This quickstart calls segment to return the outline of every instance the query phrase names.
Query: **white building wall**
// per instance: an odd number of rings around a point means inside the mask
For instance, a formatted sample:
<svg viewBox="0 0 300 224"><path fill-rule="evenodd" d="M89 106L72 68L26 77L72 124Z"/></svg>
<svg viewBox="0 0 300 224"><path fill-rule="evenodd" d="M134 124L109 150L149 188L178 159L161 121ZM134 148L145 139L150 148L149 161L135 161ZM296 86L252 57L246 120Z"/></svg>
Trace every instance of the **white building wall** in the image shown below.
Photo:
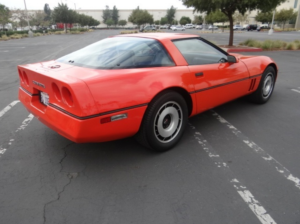
<svg viewBox="0 0 300 224"><path fill-rule="evenodd" d="M103 22L102 16L103 14L103 10L101 9L89 9L87 10L81 9L75 11L79 12L77 13L88 15L101 22L100 27L106 27L106 26ZM196 15L202 15L203 17L203 14L196 12L194 13L192 9L177 9L176 12L175 16L175 20L179 21L180 20L182 16L184 16L189 17L193 22L195 14ZM293 8L295 11L300 10L300 0L288 0L276 8L277 11L283 9L288 9ZM167 11L166 9L154 10L156 9L151 9L146 11L153 15L154 21L156 20L160 20L162 17L166 16ZM126 20L127 22L127 26L133 26L133 24L129 22L128 23L128 18L134 9L130 10L119 9L119 20ZM255 20L255 16L257 15L257 11L255 10L256 11L247 12L248 16L247 20L240 23L241 25L248 24L260 24L256 21ZM35 14L34 13L39 10L29 10L27 11L31 14ZM297 19L300 20L300 18Z"/></svg>
<svg viewBox="0 0 300 224"><path fill-rule="evenodd" d="M103 22L102 16L103 14L103 10L99 9L100 10L89 10L79 9L81 10L76 10L78 13L88 15L101 22L100 27L104 27L106 26ZM175 16L175 20L179 21L180 20L182 16L184 16L188 17L193 21L195 15L200 15L200 13L193 13L193 10L189 9L177 9L176 12ZM153 9L149 9L151 10L146 10L150 13L149 14L153 15L154 21L159 20L163 17L165 17L168 10L164 9L159 10ZM126 20L127 22L127 26L133 26L133 24L129 22L128 23L128 18L132 12L134 10L125 10L119 9L119 20Z"/></svg>
<svg viewBox="0 0 300 224"><path fill-rule="evenodd" d="M292 8L295 10L293 11L298 11L300 6L300 0L289 0L285 2L280 5L276 8L276 11L280 11L282 9L288 9ZM257 15L257 10L254 11L250 12L248 17L249 23L250 24L257 24L255 23L261 24L255 20L255 16Z"/></svg>

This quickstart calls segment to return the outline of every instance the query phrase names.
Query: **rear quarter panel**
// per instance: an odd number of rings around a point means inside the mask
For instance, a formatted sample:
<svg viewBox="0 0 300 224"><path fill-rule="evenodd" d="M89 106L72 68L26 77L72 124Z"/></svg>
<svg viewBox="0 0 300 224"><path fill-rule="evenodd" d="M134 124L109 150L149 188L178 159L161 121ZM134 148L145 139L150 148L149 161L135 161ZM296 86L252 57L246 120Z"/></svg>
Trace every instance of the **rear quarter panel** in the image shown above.
<svg viewBox="0 0 300 224"><path fill-rule="evenodd" d="M88 86L98 108L99 113L129 107L150 103L151 101L157 94L166 89L174 87L179 87L186 90L188 93L194 91L194 85L188 69L186 66L177 66L173 67L161 67L151 68L131 69L113 70L105 71L111 75L98 76L100 77L95 76L83 79Z"/></svg>

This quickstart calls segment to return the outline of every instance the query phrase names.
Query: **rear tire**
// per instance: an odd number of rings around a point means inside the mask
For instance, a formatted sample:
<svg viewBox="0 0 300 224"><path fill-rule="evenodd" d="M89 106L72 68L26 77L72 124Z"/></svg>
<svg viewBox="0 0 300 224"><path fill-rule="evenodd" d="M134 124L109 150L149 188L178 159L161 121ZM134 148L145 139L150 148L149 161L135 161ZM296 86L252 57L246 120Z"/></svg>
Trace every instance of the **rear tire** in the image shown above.
<svg viewBox="0 0 300 224"><path fill-rule="evenodd" d="M139 131L136 136L136 140L141 144L146 147L154 151L159 152L163 152L168 150L175 146L178 142L182 136L188 119L188 112L187 105L183 97L179 93L172 91L167 91L157 96L149 105L145 114Z"/></svg>
<svg viewBox="0 0 300 224"><path fill-rule="evenodd" d="M268 66L270 67L267 67L263 74L258 87L257 90L250 95L248 97L249 100L255 103L259 104L263 104L267 102L270 98L273 92L275 84L276 77L276 73L274 68L272 66Z"/></svg>

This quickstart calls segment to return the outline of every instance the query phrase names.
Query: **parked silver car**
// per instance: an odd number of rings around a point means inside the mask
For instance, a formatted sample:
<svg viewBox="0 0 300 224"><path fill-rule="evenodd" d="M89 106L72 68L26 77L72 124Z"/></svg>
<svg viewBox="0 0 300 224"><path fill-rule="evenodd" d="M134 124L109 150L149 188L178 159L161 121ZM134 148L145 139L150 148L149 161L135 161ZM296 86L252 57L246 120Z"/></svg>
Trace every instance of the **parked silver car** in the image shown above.
<svg viewBox="0 0 300 224"><path fill-rule="evenodd" d="M170 28L174 31L178 31L176 30L183 31L186 29L184 27L180 26L173 26Z"/></svg>

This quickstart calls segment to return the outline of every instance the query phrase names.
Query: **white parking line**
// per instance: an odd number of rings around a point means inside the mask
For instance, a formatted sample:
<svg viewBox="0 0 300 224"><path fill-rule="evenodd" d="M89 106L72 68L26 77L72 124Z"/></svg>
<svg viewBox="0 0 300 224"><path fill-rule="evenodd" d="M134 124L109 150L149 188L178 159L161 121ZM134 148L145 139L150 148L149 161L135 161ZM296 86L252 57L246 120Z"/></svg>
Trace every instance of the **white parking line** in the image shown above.
<svg viewBox="0 0 300 224"><path fill-rule="evenodd" d="M15 133L21 130L23 130L27 127L34 117L32 114L29 114L27 118L23 121L21 126L20 127L16 129ZM3 155L12 144L12 143L16 140L12 138L3 146L2 144L0 147L0 159L2 154Z"/></svg>
<svg viewBox="0 0 300 224"><path fill-rule="evenodd" d="M291 90L295 92L300 93L300 90L292 89Z"/></svg>
<svg viewBox="0 0 300 224"><path fill-rule="evenodd" d="M0 118L7 112L15 105L21 101L17 100L15 101L14 101L7 106L2 110L0 112Z"/></svg>
<svg viewBox="0 0 300 224"><path fill-rule="evenodd" d="M300 189L300 180L299 178L292 175L290 171L286 168L270 155L266 152L254 142L247 137L240 131L226 120L214 111L212 111L213 116L216 117L219 122L227 126L232 132L234 134L239 138L248 146L252 149L258 154L273 167L276 171L282 175L288 180L293 182L298 189Z"/></svg>
<svg viewBox="0 0 300 224"><path fill-rule="evenodd" d="M234 174L230 169L227 163L224 162L221 158L215 151L211 145L206 141L200 133L196 131L194 135L195 139L196 139L203 149L213 161L217 167L223 170L231 181L230 182L237 192L255 215L259 219L262 224L276 224L276 223L273 219L267 212L263 206L261 205L259 201L254 198L253 194L249 191L245 185L244 185L234 177ZM191 128L195 130L196 128L190 124L189 124Z"/></svg>

